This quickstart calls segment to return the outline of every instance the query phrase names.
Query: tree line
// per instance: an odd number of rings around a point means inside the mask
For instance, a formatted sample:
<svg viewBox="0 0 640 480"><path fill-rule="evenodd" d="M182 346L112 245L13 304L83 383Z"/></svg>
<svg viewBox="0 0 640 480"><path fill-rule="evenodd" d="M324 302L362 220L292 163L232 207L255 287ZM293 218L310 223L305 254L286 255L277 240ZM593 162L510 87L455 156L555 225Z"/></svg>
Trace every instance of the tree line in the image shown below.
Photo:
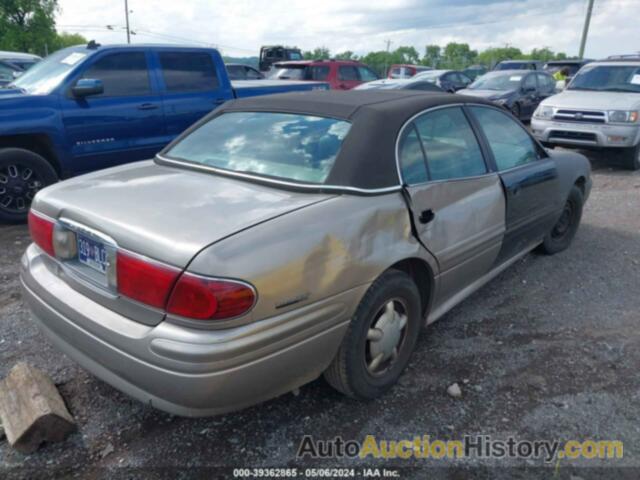
<svg viewBox="0 0 640 480"><path fill-rule="evenodd" d="M368 65L379 74L384 76L388 67L393 64L414 64L428 66L437 69L463 69L473 65L481 65L490 68L502 60L517 59L526 59L546 61L566 59L567 55L562 52L555 52L547 47L532 50L528 53L524 53L518 48L509 46L489 48L479 52L470 48L469 44L463 43L450 42L444 47L437 45L427 45L422 56L413 46L401 46L392 51L383 50L370 52L364 55L359 56L350 50L332 55L329 49L325 47L319 47L303 53L305 59L327 59L331 58L349 60L358 60Z"/></svg>
<svg viewBox="0 0 640 480"><path fill-rule="evenodd" d="M45 55L54 51L69 46L88 42L83 36L78 34L58 33L55 27L55 15L59 8L57 0L0 0L0 50L16 51L41 55Z"/></svg>

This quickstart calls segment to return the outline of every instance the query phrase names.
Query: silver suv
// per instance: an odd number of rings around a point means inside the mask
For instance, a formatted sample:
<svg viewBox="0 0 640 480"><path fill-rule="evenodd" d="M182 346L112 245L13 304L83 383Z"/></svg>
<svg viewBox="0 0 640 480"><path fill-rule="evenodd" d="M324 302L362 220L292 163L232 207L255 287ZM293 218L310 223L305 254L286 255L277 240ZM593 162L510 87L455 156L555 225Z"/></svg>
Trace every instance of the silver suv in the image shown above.
<svg viewBox="0 0 640 480"><path fill-rule="evenodd" d="M621 156L625 166L633 170L640 170L640 56L621 56L591 63L581 68L564 91L541 102L534 113L531 125L532 133L546 146L552 147L558 145L585 148L607 148L616 149Z"/></svg>

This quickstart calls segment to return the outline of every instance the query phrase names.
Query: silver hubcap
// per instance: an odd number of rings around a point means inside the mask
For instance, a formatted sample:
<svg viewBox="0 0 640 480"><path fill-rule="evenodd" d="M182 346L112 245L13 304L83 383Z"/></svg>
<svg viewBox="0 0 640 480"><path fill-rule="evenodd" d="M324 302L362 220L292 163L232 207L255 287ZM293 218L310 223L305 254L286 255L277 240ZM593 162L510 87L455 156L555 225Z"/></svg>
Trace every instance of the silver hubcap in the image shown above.
<svg viewBox="0 0 640 480"><path fill-rule="evenodd" d="M393 299L386 303L379 311L374 318L374 320L367 334L366 354L365 358L367 369L371 375L379 375L385 373L393 365L397 358L403 341L405 336L408 319L406 306L400 299Z"/></svg>

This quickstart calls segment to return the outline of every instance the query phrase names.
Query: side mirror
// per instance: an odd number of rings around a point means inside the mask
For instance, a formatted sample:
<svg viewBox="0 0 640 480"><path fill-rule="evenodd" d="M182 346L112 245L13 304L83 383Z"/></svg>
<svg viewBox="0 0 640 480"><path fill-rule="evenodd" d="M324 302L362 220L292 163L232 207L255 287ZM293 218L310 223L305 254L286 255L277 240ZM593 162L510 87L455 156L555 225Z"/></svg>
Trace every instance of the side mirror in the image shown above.
<svg viewBox="0 0 640 480"><path fill-rule="evenodd" d="M104 89L103 82L97 79L80 79L72 89L71 88L72 93L75 97L82 98L93 95L98 95L103 93Z"/></svg>

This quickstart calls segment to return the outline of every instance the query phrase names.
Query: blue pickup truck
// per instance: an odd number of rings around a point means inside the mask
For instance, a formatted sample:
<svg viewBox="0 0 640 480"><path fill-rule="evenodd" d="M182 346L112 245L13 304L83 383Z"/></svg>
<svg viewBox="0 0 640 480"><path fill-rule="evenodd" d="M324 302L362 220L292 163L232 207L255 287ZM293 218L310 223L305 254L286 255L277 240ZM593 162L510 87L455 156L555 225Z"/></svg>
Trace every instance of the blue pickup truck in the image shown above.
<svg viewBox="0 0 640 480"><path fill-rule="evenodd" d="M121 45L101 46L92 42L88 45L72 47L56 52L37 64L8 87L0 90L0 221L9 222L23 221L26 217L31 200L39 188L67 177L128 162L150 158L189 126L216 107L228 100L241 97L328 88L326 83L271 81L267 80L230 82L221 56L216 49L150 45Z"/></svg>

